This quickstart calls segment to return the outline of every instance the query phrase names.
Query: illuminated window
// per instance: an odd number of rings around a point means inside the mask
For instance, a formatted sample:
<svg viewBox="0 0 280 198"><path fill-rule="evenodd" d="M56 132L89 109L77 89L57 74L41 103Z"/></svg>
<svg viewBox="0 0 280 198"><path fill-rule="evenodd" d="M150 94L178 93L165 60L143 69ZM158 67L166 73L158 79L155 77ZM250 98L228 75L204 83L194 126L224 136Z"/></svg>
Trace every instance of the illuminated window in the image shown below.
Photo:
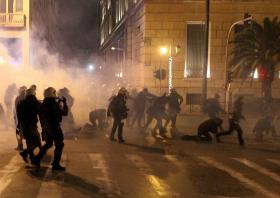
<svg viewBox="0 0 280 198"><path fill-rule="evenodd" d="M205 33L206 27L204 23L202 22L195 22L193 23L188 23L186 29L187 27L186 36L186 45L185 60L185 64L184 77L200 78L203 77L203 67L205 63L206 59L205 58ZM208 62L207 75L208 79L210 76L210 71L209 60Z"/></svg>

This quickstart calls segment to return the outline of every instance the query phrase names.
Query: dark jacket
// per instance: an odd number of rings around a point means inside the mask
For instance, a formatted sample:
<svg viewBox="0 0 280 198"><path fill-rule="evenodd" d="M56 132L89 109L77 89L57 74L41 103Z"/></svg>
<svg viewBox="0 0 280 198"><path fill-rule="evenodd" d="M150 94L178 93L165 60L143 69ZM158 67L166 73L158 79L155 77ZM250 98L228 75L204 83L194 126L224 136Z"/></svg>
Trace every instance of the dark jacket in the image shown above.
<svg viewBox="0 0 280 198"><path fill-rule="evenodd" d="M199 125L198 130L198 135L200 136L201 134L210 133L208 132L217 133L218 131L219 126L221 126L222 122L222 120L218 118L214 119L210 119L205 121Z"/></svg>
<svg viewBox="0 0 280 198"><path fill-rule="evenodd" d="M126 106L126 100L125 96L118 94L120 95L115 96L111 101L108 108L108 115L113 114L111 115L115 118L119 118L123 119L127 118L128 110Z"/></svg>
<svg viewBox="0 0 280 198"><path fill-rule="evenodd" d="M55 128L59 127L63 116L67 116L68 112L68 107L66 103L64 103L62 107L60 104L60 101L56 100L58 99L56 98L49 97L44 99L42 105L41 104L40 116L40 120L43 127L48 127Z"/></svg>
<svg viewBox="0 0 280 198"><path fill-rule="evenodd" d="M29 95L17 105L17 110L16 108L18 118L18 122L23 126L33 126L37 125L39 112L40 107L41 103L37 100L36 96L32 95Z"/></svg>

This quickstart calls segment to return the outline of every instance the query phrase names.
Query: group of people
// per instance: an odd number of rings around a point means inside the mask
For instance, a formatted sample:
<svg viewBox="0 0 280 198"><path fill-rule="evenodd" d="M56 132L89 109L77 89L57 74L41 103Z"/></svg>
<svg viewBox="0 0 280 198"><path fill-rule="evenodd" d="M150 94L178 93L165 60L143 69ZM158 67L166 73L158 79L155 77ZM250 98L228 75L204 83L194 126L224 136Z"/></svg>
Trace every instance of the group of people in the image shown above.
<svg viewBox="0 0 280 198"><path fill-rule="evenodd" d="M154 134L158 129L160 137L166 137L167 127L171 121L171 130L172 132L176 131L176 122L177 116L181 109L180 106L183 102L183 98L175 89L171 89L170 94L164 94L161 96L157 96L149 92L147 88L145 88L138 93L134 89L130 95L125 88L121 88L116 96L111 97L107 112L107 116L113 116L113 126L111 131L110 140L116 141L115 136L116 131L118 130L118 140L120 143L124 143L123 135L124 119L127 119L127 125L132 128L136 122L138 127L146 131L154 119L156 121L156 125L153 130ZM193 136L187 135L182 137L182 139L194 139L200 141L212 141L211 132L219 143L222 136L229 135L236 131L238 135L238 141L240 145L244 145L243 131L239 124L240 120L245 119L243 115L243 107L244 101L243 97L238 97L233 106L233 111L229 120L229 130L224 130L222 126L223 121L219 116L220 113L225 113L225 111L221 108L219 100L220 97L217 93L214 98L208 99L204 105L203 110L210 118L200 124L197 131L197 135ZM143 120L146 120L146 124L142 125ZM145 114L148 117L145 119Z"/></svg>
<svg viewBox="0 0 280 198"><path fill-rule="evenodd" d="M36 93L37 89L36 85L32 85L28 89L25 85L18 89L18 94L14 101L14 105L15 113L14 117L16 128L16 132L18 143L18 149L20 155L26 163L30 163L40 168L40 161L46 153L48 149L55 145L54 156L52 167L53 170L65 170L65 167L61 166L60 162L64 144L64 136L61 127L62 117L69 115L69 108L67 102L67 88L62 88L58 94L52 86L44 90L44 97L43 101L37 100ZM12 89L8 87L5 96L5 101L9 100L13 101L14 95L13 97L14 92L11 92ZM13 105L8 104L6 118L11 114ZM38 129L38 121L42 129L41 134ZM35 149L39 150L37 155L33 154ZM26 146L22 145L25 138ZM70 119L73 119L73 116L70 112ZM71 106L73 101L69 100ZM15 87L14 83L11 87ZM43 145L41 141L45 142ZM11 111L10 114L7 112Z"/></svg>
<svg viewBox="0 0 280 198"><path fill-rule="evenodd" d="M161 136L165 136L167 126L171 122L172 131L176 131L176 122L177 116L180 111L180 106L183 101L183 97L177 93L176 89L171 89L169 96L166 93L161 96L157 96L149 92L147 88L144 89L138 93L133 89L131 96L125 88L121 88L116 96L110 97L110 102L108 107L107 116L112 116L114 121L113 122L113 126L111 131L110 140L116 141L115 136L116 129L118 132L118 140L120 143L124 143L123 134L123 130L124 124L123 120L127 118L127 123L129 127L134 127L136 121L138 127L145 131L149 126L153 120L156 120L156 125L153 131L155 133L158 129ZM142 123L145 119L145 112L147 115L147 121L144 126ZM163 120L165 120L165 124L163 125Z"/></svg>

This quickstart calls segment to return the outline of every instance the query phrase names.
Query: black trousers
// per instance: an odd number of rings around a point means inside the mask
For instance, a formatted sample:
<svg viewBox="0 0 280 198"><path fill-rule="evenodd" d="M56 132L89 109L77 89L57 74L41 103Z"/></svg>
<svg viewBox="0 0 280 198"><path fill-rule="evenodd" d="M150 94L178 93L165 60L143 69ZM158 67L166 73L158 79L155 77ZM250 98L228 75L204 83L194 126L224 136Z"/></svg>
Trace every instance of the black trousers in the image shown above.
<svg viewBox="0 0 280 198"><path fill-rule="evenodd" d="M35 157L37 157L41 160L46 153L48 149L52 147L54 143L55 147L54 154L54 158L52 164L54 166L59 165L60 163L61 158L63 149L64 147L64 143L63 141L64 139L62 131L60 127L56 127L49 130L45 133L45 142L46 142L41 148L39 154Z"/></svg>
<svg viewBox="0 0 280 198"><path fill-rule="evenodd" d="M239 121L233 120L235 119L230 119L230 126L228 131L222 132L217 134L218 139L220 136L224 136L232 134L235 130L236 131L238 135L238 140L240 145L243 145L244 143L243 135L243 131L240 126L238 122Z"/></svg>
<svg viewBox="0 0 280 198"><path fill-rule="evenodd" d="M136 111L132 121L131 124L132 128L137 120L137 125L140 129L141 126L142 128L141 121L144 120L145 114L144 116L145 112L142 110L140 110Z"/></svg>
<svg viewBox="0 0 280 198"><path fill-rule="evenodd" d="M24 153L29 154L30 160L33 160L34 156L33 150L37 148L37 147L41 147L41 142L40 135L38 131L38 129L36 125L32 125L28 126L25 126L22 128L25 140L26 140L26 144L27 148L23 150Z"/></svg>
<svg viewBox="0 0 280 198"><path fill-rule="evenodd" d="M121 117L114 117L113 126L111 132L111 136L110 136L112 140L114 138L116 130L118 129L118 140L123 140L123 129L124 123L122 121Z"/></svg>

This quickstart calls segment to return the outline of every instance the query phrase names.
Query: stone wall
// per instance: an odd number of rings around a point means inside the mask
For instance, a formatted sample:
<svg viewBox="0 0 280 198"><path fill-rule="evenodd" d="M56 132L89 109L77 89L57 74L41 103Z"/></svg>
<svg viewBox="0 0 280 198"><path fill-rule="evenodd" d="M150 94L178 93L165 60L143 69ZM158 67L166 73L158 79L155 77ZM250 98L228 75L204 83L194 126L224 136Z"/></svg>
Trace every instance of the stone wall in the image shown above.
<svg viewBox="0 0 280 198"><path fill-rule="evenodd" d="M176 46L178 43L181 47L181 53L174 57L173 74L173 85L186 100L186 93L201 93L202 79L198 79L184 78L186 23L193 21L205 21L205 1L181 1L177 0L169 1L165 1L147 0L141 9L133 16L133 20L128 31L134 32L130 38L131 57L135 62L131 62L133 66L137 70L129 71L137 74L135 78L139 80L138 86L145 86L155 93L159 94L159 81L153 77L153 72L159 68L161 62L163 67L168 68L168 57L160 56L159 51L160 46ZM254 20L261 22L264 17L272 17L280 15L280 1L262 1L258 0L254 1L231 1L211 1L211 14L210 19L211 23L210 42L210 57L211 77L208 81L208 96L211 96L218 91L224 100L225 57L226 51L226 39L231 24L244 18L244 13L249 13L253 16ZM259 97L260 95L260 85L258 81L249 82L233 82L233 88L234 94L244 93ZM275 97L280 97L280 85L279 80L275 80L273 87L274 87L273 93ZM162 80L163 91L167 91L168 80ZM138 34L139 30L142 37L139 40L135 38ZM189 107L185 105L184 110L189 112Z"/></svg>

